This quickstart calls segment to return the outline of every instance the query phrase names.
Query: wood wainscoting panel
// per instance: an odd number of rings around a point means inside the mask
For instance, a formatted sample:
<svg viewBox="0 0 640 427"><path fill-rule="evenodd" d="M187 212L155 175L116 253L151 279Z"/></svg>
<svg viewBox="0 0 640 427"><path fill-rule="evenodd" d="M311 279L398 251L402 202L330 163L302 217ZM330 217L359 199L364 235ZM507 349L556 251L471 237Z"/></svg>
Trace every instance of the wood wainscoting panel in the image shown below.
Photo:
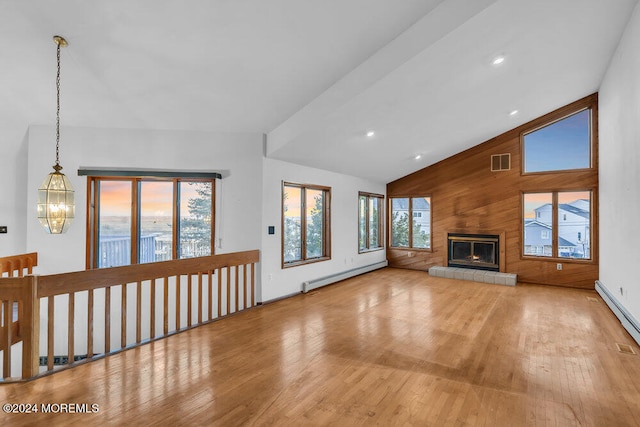
<svg viewBox="0 0 640 427"><path fill-rule="evenodd" d="M387 247L387 258L391 267L425 270L432 266L447 266L447 233L501 234L501 259L500 271L517 274L519 281L534 283L593 289L598 278L598 218L597 205L598 179L597 156L597 95L596 93L426 168L387 184L387 196L391 198L430 195L432 215L432 251L425 251ZM550 259L523 257L523 227L522 196L528 192L577 191L590 190L592 194L591 233L592 260ZM521 134L585 108L592 108L592 168L574 171L528 174L522 175ZM491 156L497 153L507 153L511 155L511 170L491 171ZM562 270L557 269L557 263L562 263Z"/></svg>

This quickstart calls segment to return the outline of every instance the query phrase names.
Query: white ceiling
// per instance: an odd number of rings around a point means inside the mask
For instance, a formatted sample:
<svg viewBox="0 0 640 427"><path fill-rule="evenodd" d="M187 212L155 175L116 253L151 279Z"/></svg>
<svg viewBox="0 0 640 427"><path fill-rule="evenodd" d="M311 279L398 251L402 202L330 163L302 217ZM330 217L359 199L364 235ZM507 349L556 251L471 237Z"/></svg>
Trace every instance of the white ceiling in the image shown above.
<svg viewBox="0 0 640 427"><path fill-rule="evenodd" d="M63 35L70 43L62 52L62 125L74 126L255 132L268 133L268 157L387 182L448 157L565 104L596 91L637 0L138 0L0 0L0 128L27 127L31 124L53 124L55 120L55 34ZM491 60L500 53L507 57L500 67L491 66ZM521 112L513 118L507 114L515 108ZM364 135L369 129L377 133L370 139Z"/></svg>

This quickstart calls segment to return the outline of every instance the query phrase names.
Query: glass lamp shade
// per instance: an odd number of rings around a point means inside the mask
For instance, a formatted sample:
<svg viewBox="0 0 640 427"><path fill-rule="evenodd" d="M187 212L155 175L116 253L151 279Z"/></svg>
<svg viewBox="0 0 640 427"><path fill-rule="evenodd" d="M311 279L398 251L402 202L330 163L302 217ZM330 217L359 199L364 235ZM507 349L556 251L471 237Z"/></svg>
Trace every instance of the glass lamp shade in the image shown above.
<svg viewBox="0 0 640 427"><path fill-rule="evenodd" d="M67 177L54 167L56 171L51 173L47 176L38 190L38 196L37 213L39 221L50 234L60 234L66 232L69 227L71 222L75 215L74 191Z"/></svg>

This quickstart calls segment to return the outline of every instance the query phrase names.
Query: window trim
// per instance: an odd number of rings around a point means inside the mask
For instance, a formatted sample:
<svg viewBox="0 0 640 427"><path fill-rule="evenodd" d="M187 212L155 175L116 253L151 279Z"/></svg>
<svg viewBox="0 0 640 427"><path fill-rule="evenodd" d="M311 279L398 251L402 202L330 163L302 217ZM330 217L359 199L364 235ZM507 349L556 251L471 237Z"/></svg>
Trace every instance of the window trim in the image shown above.
<svg viewBox="0 0 640 427"><path fill-rule="evenodd" d="M152 178L169 179L178 178L191 180L204 179L222 179L221 173L213 171L188 171L170 170L148 169L107 168L92 167L94 168L78 168L78 176L117 178Z"/></svg>
<svg viewBox="0 0 640 427"><path fill-rule="evenodd" d="M596 193L596 189L592 188L563 188L561 189L526 191L521 192L521 222L520 220L521 233L520 258L523 260L528 260L547 261L564 263L595 264L597 261L596 250L597 242L593 239L596 235L594 231L596 223L594 211ZM590 206L589 231L588 236L590 244L590 258L586 259L582 258L561 257L558 255L559 247L558 243L560 222L559 220L558 195L561 193L572 193L575 192L590 192ZM552 256L543 256L524 253L525 243L525 206L524 202L526 194L540 194L542 193L550 193L552 197L551 206L552 204L551 217L552 221L551 230L551 236Z"/></svg>
<svg viewBox="0 0 640 427"><path fill-rule="evenodd" d="M521 166L521 175L525 176L547 174L578 173L588 171L594 171L597 167L596 163L597 161L595 154L596 150L596 137L594 136L597 131L597 126L594 122L596 115L597 101L593 102L590 96L588 99L570 106L570 109L563 108L544 117L535 121L534 125L521 131L519 136L520 140ZM525 136L532 133L561 121L585 110L589 110L589 167L583 168L539 171L527 172L525 170L526 159L525 142Z"/></svg>
<svg viewBox="0 0 640 427"><path fill-rule="evenodd" d="M171 260L178 260L179 233L180 233L178 216L180 199L178 193L179 182L200 182L211 183L211 235L210 239L211 255L215 255L215 229L216 211L215 207L216 193L215 177L191 177L188 173L178 174L172 177L148 175L138 176L131 175L134 171L129 174L109 175L95 175L89 174L89 169L77 171L80 176L87 176L86 221L86 250L85 265L86 269L98 269L98 256L99 234L97 217L99 217L99 192L96 185L100 181L122 181L131 183L131 242L130 265L139 265L140 217L140 187L142 182L171 182L173 187L172 202L172 239Z"/></svg>
<svg viewBox="0 0 640 427"><path fill-rule="evenodd" d="M419 195L400 195L388 196L388 204L387 202L388 210L388 224L387 229L388 233L387 238L389 248L395 250L416 251L433 252L433 199L431 193ZM428 197L430 206L429 212L430 240L429 248L417 248L413 247L413 198L426 198ZM409 220L409 237L409 246L393 246L392 231L393 224L392 217L393 212L392 203L393 199L401 199L404 198L408 198L409 200L408 214Z"/></svg>
<svg viewBox="0 0 640 427"><path fill-rule="evenodd" d="M359 254L373 252L385 249L384 217L385 196L380 194L364 192L359 191L358 194L358 240L357 245ZM377 198L379 203L378 212L378 241L379 245L373 248L370 247L370 227L369 204L370 198ZM365 239L367 248L363 249L360 246L360 197L366 197L365 209L366 227L365 225L366 235Z"/></svg>
<svg viewBox="0 0 640 427"><path fill-rule="evenodd" d="M326 261L331 259L331 187L323 186L312 184L303 184L286 181L282 181L281 190L281 268L283 269L319 262ZM301 189L301 259L292 261L285 262L285 208L285 204L284 197L285 187L297 187ZM306 199L305 195L307 189L322 191L324 195L323 212L323 226L322 230L323 234L323 253L320 257L305 259L306 255L306 216L302 213L306 211Z"/></svg>

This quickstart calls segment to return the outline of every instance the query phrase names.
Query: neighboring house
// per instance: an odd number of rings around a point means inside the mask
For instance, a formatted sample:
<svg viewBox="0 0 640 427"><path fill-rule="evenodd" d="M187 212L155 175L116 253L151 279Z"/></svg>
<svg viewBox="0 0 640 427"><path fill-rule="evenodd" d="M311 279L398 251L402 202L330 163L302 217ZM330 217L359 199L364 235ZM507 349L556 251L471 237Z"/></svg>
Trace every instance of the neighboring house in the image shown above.
<svg viewBox="0 0 640 427"><path fill-rule="evenodd" d="M561 257L584 258L590 258L590 206L588 200L579 199L567 204L558 204L558 232L559 242L558 253ZM525 220L525 254L551 256L552 222L552 204L545 204L534 210L536 218Z"/></svg>
<svg viewBox="0 0 640 427"><path fill-rule="evenodd" d="M525 221L524 237L525 241L524 255L552 256L552 231L551 226L540 222L536 220L529 219ZM571 257L578 257L575 255L570 255L575 253L576 249L576 245L560 236L559 237L559 252L562 256Z"/></svg>
<svg viewBox="0 0 640 427"><path fill-rule="evenodd" d="M414 198L412 204L413 220L414 228L419 225L421 234L430 234L430 221L431 215L429 202L423 198ZM403 216L408 215L409 207L409 198L392 198L392 212L396 212Z"/></svg>

